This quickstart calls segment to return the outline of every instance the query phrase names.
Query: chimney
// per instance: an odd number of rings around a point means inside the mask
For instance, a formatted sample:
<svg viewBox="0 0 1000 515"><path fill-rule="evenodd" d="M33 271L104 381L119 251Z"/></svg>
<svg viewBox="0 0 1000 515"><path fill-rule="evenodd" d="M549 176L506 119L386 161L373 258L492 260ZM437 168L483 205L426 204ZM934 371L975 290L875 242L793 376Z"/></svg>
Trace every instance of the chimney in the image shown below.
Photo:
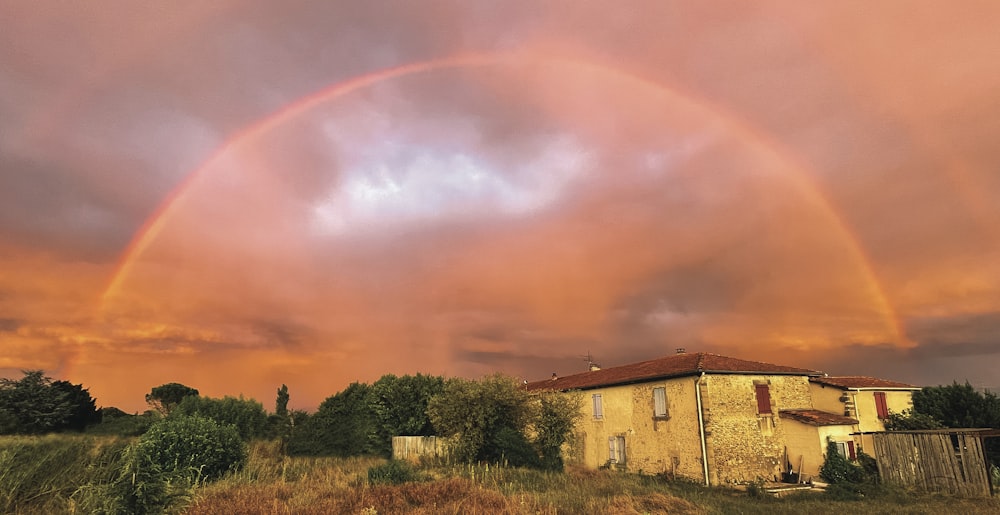
<svg viewBox="0 0 1000 515"><path fill-rule="evenodd" d="M684 354L686 353L686 349L683 347L679 347L675 349L676 354Z"/></svg>
<svg viewBox="0 0 1000 515"><path fill-rule="evenodd" d="M557 373L553 372L551 378L553 381L558 379Z"/></svg>
<svg viewBox="0 0 1000 515"><path fill-rule="evenodd" d="M591 362L589 365L589 370L592 371L597 371L601 369L600 365L596 363Z"/></svg>

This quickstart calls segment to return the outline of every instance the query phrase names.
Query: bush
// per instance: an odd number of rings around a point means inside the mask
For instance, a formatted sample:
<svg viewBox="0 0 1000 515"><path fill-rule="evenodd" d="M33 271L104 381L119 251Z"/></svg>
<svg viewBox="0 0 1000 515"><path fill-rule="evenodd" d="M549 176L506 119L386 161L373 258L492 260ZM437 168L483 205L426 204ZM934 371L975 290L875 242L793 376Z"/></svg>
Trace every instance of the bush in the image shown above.
<svg viewBox="0 0 1000 515"><path fill-rule="evenodd" d="M235 427L241 438L247 441L253 438L264 436L267 423L267 415L261 403L255 400L228 396L221 399L191 395L183 398L181 402L174 407L170 416L199 416L211 419L221 425L231 425Z"/></svg>
<svg viewBox="0 0 1000 515"><path fill-rule="evenodd" d="M851 463L843 456L839 453L835 442L831 441L828 444L825 460L820 470L820 476L826 481L832 484L852 483L856 484L864 482L865 475L863 470L859 467Z"/></svg>
<svg viewBox="0 0 1000 515"><path fill-rule="evenodd" d="M239 469L245 463L247 456L246 446L233 426L221 425L212 420L198 416L188 417L168 417L156 423L141 437L137 451L139 462L146 460L168 475L199 479L216 479L227 471Z"/></svg>
<svg viewBox="0 0 1000 515"><path fill-rule="evenodd" d="M372 467L368 470L368 482L373 485L378 484L399 484L416 481L422 479L415 469L405 461L397 460L391 460L383 464Z"/></svg>

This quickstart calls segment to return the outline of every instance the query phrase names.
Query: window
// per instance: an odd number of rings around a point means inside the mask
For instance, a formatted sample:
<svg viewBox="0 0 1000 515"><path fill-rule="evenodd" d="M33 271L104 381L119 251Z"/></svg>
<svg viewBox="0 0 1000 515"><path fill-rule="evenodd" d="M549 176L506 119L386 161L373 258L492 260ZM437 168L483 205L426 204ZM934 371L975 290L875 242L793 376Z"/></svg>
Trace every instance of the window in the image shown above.
<svg viewBox="0 0 1000 515"><path fill-rule="evenodd" d="M601 394L595 394L592 396L593 408L593 415L595 420L599 420L603 419L603 415L602 398Z"/></svg>
<svg viewBox="0 0 1000 515"><path fill-rule="evenodd" d="M755 384L755 391L757 403L757 410L758 414L772 414L770 399L769 388L767 384Z"/></svg>
<svg viewBox="0 0 1000 515"><path fill-rule="evenodd" d="M889 415L886 400L886 396L884 392L874 392L874 395L877 412L878 419L887 419Z"/></svg>
<svg viewBox="0 0 1000 515"><path fill-rule="evenodd" d="M653 389L654 413L654 417L661 418L665 418L668 416L665 387L657 387Z"/></svg>
<svg viewBox="0 0 1000 515"><path fill-rule="evenodd" d="M856 455L854 443L853 441L848 441L844 442L836 442L835 441L838 453L846 459L852 460L856 460Z"/></svg>
<svg viewBox="0 0 1000 515"><path fill-rule="evenodd" d="M624 436L611 436L609 439L609 462L619 464L625 464L626 460L625 447L625 440Z"/></svg>

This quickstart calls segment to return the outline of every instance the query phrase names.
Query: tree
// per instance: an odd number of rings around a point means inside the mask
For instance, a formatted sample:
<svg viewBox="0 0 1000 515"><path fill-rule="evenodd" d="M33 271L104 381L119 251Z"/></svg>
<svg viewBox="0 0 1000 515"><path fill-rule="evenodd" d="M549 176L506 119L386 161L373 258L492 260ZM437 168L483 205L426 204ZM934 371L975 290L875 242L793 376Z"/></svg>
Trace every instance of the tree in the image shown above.
<svg viewBox="0 0 1000 515"><path fill-rule="evenodd" d="M414 376L407 375L400 377L390 374L383 376L372 385L368 400L376 425L376 434L372 446L377 453L387 457L391 456L392 436L430 436L436 434L427 413L427 407L431 398L443 391L444 381L443 377L418 374Z"/></svg>
<svg viewBox="0 0 1000 515"><path fill-rule="evenodd" d="M455 439L452 451L456 458L465 461L487 461L494 462L514 456L529 461L523 454L522 442L526 440L524 436L534 418L537 408L530 395L515 379L498 374L476 381L454 378L446 381L442 392L430 399L427 411L437 434ZM532 464L508 462L514 466Z"/></svg>
<svg viewBox="0 0 1000 515"><path fill-rule="evenodd" d="M373 413L368 403L371 386L358 382L350 384L346 389L323 401L315 414L308 417L302 425L295 428L288 441L287 450L289 454L351 456L377 453L373 445L376 435L376 425Z"/></svg>
<svg viewBox="0 0 1000 515"><path fill-rule="evenodd" d="M16 381L8 378L0 379L0 433L14 433L37 434L60 430L67 424L73 413L73 406L66 392L59 388L53 388L51 378L44 376L43 370L25 370L21 379Z"/></svg>
<svg viewBox="0 0 1000 515"><path fill-rule="evenodd" d="M540 414L536 426L537 437L536 442L540 455L542 468L559 471L563 469L562 447L574 430L580 419L583 399L579 392L545 392L540 395Z"/></svg>
<svg viewBox="0 0 1000 515"><path fill-rule="evenodd" d="M100 423L102 419L102 412L96 407L96 402L90 395L88 390L83 388L82 384L72 384L67 381L56 381L51 384L52 389L62 392L69 405L69 415L63 424L63 428L83 432L87 426Z"/></svg>
<svg viewBox="0 0 1000 515"><path fill-rule="evenodd" d="M200 416L211 419L221 425L234 426L243 440L249 440L263 435L266 427L267 415L262 404L252 399L237 398L228 396L221 399L192 395L184 398L171 412L170 417L181 416Z"/></svg>
<svg viewBox="0 0 1000 515"><path fill-rule="evenodd" d="M277 391L277 394L275 406L275 414L282 417L287 417L288 413L287 406L290 397L288 391L288 387L283 383Z"/></svg>
<svg viewBox="0 0 1000 515"><path fill-rule="evenodd" d="M155 410L164 415L168 415L185 397L200 395L198 390L179 383L168 383L153 388L145 397L146 402Z"/></svg>
<svg viewBox="0 0 1000 515"><path fill-rule="evenodd" d="M1000 428L1000 401L995 394L989 392L981 393L977 391L967 382L961 385L954 381L952 385L926 387L913 394L913 408L914 412L928 415L947 427L956 428Z"/></svg>

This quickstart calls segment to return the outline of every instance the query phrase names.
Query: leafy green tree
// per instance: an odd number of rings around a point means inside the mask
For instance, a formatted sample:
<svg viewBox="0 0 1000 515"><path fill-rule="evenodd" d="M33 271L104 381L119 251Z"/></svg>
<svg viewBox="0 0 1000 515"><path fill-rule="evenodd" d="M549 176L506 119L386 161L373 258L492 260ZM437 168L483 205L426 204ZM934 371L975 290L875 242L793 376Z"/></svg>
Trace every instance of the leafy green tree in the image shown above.
<svg viewBox="0 0 1000 515"><path fill-rule="evenodd" d="M63 428L81 432L87 427L101 422L101 411L97 408L95 400L90 396L89 391L80 384L72 384L67 381L56 381L51 384L52 388L63 393L65 399L69 404L69 415L63 424Z"/></svg>
<svg viewBox="0 0 1000 515"><path fill-rule="evenodd" d="M563 470L562 446L568 439L573 432L580 419L583 399L579 392L547 392L540 394L540 413L536 426L537 437L536 442L540 455L542 468L552 470Z"/></svg>
<svg viewBox="0 0 1000 515"><path fill-rule="evenodd" d="M8 378L0 378L0 432L9 434L14 433L39 434L63 429L74 414L73 404L63 389L53 387L51 378L44 376L43 370L25 370L21 379L16 381Z"/></svg>
<svg viewBox="0 0 1000 515"><path fill-rule="evenodd" d="M249 440L253 438L263 436L266 428L267 416L262 404L252 399L237 398L228 396L221 399L191 395L184 398L171 412L170 417L179 416L202 416L213 420L221 425L227 425L235 427L243 440Z"/></svg>
<svg viewBox="0 0 1000 515"><path fill-rule="evenodd" d="M990 392L981 393L977 391L967 381L964 385L953 381L953 385L926 387L913 394L913 410L918 413L928 415L947 427L956 428L1000 428L1000 399L994 394Z"/></svg>
<svg viewBox="0 0 1000 515"><path fill-rule="evenodd" d="M372 446L377 453L387 457L391 455L392 436L430 436L436 434L427 413L427 407L431 397L442 392L444 387L443 377L418 374L414 376L408 375L400 377L390 374L383 376L372 385L368 402L376 423L376 434Z"/></svg>
<svg viewBox="0 0 1000 515"><path fill-rule="evenodd" d="M290 398L288 388L285 384L282 384L280 388L277 390L277 394L275 406L275 414L282 417L287 417L288 413L287 406Z"/></svg>
<svg viewBox="0 0 1000 515"><path fill-rule="evenodd" d="M315 414L308 417L303 424L294 428L287 444L288 454L351 456L378 453L372 443L376 438L376 422L368 401L372 386L358 382L350 384L346 389L323 401Z"/></svg>
<svg viewBox="0 0 1000 515"><path fill-rule="evenodd" d="M513 378L498 374L475 381L456 378L445 381L442 393L431 398L428 407L428 414L436 431L440 435L453 438L454 443L452 451L456 458L463 461L499 461L498 457L522 456L521 441L535 416L536 406L532 401L530 394ZM512 431L521 435L521 439L514 438ZM508 461L513 465L530 464Z"/></svg>
<svg viewBox="0 0 1000 515"><path fill-rule="evenodd" d="M167 415L186 397L200 395L198 390L179 383L168 383L153 388L145 397L146 402L155 410L163 415Z"/></svg>

